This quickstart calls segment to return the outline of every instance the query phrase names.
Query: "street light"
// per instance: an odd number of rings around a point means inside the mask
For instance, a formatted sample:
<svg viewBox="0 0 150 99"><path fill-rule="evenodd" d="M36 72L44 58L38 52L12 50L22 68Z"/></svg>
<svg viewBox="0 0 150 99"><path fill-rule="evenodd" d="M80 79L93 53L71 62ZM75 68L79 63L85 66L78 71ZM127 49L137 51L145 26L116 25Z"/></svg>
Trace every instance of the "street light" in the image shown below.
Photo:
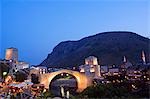
<svg viewBox="0 0 150 99"><path fill-rule="evenodd" d="M6 76L7 74L7 72L3 72L3 76Z"/></svg>
<svg viewBox="0 0 150 99"><path fill-rule="evenodd" d="M66 74L66 76L69 76L69 74Z"/></svg>

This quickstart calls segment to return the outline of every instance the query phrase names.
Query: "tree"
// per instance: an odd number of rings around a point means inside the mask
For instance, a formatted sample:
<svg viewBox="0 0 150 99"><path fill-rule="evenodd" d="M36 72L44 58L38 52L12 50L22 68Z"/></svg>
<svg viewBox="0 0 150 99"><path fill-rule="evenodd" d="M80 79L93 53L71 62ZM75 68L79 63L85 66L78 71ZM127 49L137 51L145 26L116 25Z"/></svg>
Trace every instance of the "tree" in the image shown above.
<svg viewBox="0 0 150 99"><path fill-rule="evenodd" d="M16 82L25 82L23 81L27 79L27 75L22 72L17 71L14 75L15 75Z"/></svg>
<svg viewBox="0 0 150 99"><path fill-rule="evenodd" d="M131 96L128 94L130 94L126 88L122 86L123 87L118 87L114 86L111 84L97 84L99 85L94 85L87 88L82 92L80 93L79 97L82 98L86 97L87 98L123 98Z"/></svg>
<svg viewBox="0 0 150 99"><path fill-rule="evenodd" d="M40 82L39 81L39 77L35 74L31 74L31 82L35 84L39 84Z"/></svg>
<svg viewBox="0 0 150 99"><path fill-rule="evenodd" d="M54 97L54 94L51 93L53 92L46 90L47 91L43 93L44 97L44 99L46 98L47 99L48 97L52 97L50 98Z"/></svg>
<svg viewBox="0 0 150 99"><path fill-rule="evenodd" d="M0 63L0 77L3 78L5 78L3 77L7 75L3 75L4 72L8 73L10 68L9 69L9 65L2 63Z"/></svg>

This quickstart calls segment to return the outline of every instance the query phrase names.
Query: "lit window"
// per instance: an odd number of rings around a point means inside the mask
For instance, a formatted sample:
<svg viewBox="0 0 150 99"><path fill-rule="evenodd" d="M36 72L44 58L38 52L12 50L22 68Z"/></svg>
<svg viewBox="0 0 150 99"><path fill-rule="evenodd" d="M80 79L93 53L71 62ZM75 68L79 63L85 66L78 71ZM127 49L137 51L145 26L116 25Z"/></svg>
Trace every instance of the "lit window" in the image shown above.
<svg viewBox="0 0 150 99"><path fill-rule="evenodd" d="M118 73L113 73L113 75L118 75Z"/></svg>
<svg viewBox="0 0 150 99"><path fill-rule="evenodd" d="M84 68L82 68L81 67L80 72L85 72Z"/></svg>
<svg viewBox="0 0 150 99"><path fill-rule="evenodd" d="M92 68L95 66L91 65L89 66Z"/></svg>
<svg viewBox="0 0 150 99"><path fill-rule="evenodd" d="M90 72L92 73L96 71L95 70L94 68L90 68Z"/></svg>
<svg viewBox="0 0 150 99"><path fill-rule="evenodd" d="M115 83L115 80L113 80L113 83Z"/></svg>
<svg viewBox="0 0 150 99"><path fill-rule="evenodd" d="M119 82L121 81L117 80L118 83L121 83Z"/></svg>
<svg viewBox="0 0 150 99"><path fill-rule="evenodd" d="M135 85L132 84L132 88L137 89Z"/></svg>

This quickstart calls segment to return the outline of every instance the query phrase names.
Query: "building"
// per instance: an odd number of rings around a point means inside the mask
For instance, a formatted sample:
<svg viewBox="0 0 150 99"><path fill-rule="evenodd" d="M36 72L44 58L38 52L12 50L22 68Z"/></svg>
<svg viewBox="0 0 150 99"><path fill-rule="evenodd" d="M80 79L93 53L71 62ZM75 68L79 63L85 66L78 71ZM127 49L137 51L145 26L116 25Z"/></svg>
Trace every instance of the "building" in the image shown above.
<svg viewBox="0 0 150 99"><path fill-rule="evenodd" d="M16 48L10 47L12 48L7 48L6 50L5 59L8 60L12 60L16 62L18 62L18 49Z"/></svg>
<svg viewBox="0 0 150 99"><path fill-rule="evenodd" d="M126 72L126 74L125 78L128 80L133 80L131 81L136 80L140 80L141 76L141 71L138 69L132 68L128 68Z"/></svg>
<svg viewBox="0 0 150 99"><path fill-rule="evenodd" d="M100 69L100 65L98 65L98 63L97 58L93 56L89 56L89 57L85 59L85 64L80 66L79 67L79 71L84 74L90 77L97 78L101 77Z"/></svg>
<svg viewBox="0 0 150 99"><path fill-rule="evenodd" d="M21 61L17 63L19 64L16 65L16 67L18 70L22 69L29 68L29 64L25 62Z"/></svg>
<svg viewBox="0 0 150 99"><path fill-rule="evenodd" d="M111 75L118 75L119 73L119 68L117 67L112 67L114 68L109 68L109 70L108 74Z"/></svg>
<svg viewBox="0 0 150 99"><path fill-rule="evenodd" d="M98 65L98 63L97 58L93 56L89 56L89 57L85 59L85 65Z"/></svg>
<svg viewBox="0 0 150 99"><path fill-rule="evenodd" d="M9 64L10 68L9 73L12 74L13 74L19 70L29 68L29 64L25 62L21 61L18 60L18 49L16 48L10 47L12 48L7 48L6 51L5 60L4 58L3 62Z"/></svg>
<svg viewBox="0 0 150 99"><path fill-rule="evenodd" d="M108 66L101 66L101 74L102 74L108 73L108 69L109 71Z"/></svg>
<svg viewBox="0 0 150 99"><path fill-rule="evenodd" d="M48 73L47 67L41 66L37 66L35 67L31 67L30 72L30 74L38 74L36 75Z"/></svg>

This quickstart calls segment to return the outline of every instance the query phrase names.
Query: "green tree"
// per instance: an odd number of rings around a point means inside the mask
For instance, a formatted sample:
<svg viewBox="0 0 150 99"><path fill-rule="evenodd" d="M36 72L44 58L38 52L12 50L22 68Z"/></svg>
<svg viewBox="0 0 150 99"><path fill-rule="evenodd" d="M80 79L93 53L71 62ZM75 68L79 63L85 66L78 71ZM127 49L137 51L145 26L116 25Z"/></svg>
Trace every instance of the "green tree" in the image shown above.
<svg viewBox="0 0 150 99"><path fill-rule="evenodd" d="M86 97L89 98L124 98L130 96L128 91L125 87L121 86L123 87L118 87L114 86L111 84L97 84L99 85L94 85L87 88L81 93L80 93L79 97L82 98Z"/></svg>
<svg viewBox="0 0 150 99"><path fill-rule="evenodd" d="M39 77L35 74L31 74L31 82L35 84L39 84L40 82L39 81Z"/></svg>
<svg viewBox="0 0 150 99"><path fill-rule="evenodd" d="M43 93L44 97L44 99L47 99L48 97L52 97L50 98L54 97L54 96L51 91L48 91L47 89L47 91Z"/></svg>
<svg viewBox="0 0 150 99"><path fill-rule="evenodd" d="M22 72L17 71L14 75L15 75L15 78L16 82L25 82L23 81L27 79L27 75Z"/></svg>
<svg viewBox="0 0 150 99"><path fill-rule="evenodd" d="M9 69L9 65L8 64L0 63L0 77L3 78L4 78L3 72L7 72L8 74L10 67Z"/></svg>

